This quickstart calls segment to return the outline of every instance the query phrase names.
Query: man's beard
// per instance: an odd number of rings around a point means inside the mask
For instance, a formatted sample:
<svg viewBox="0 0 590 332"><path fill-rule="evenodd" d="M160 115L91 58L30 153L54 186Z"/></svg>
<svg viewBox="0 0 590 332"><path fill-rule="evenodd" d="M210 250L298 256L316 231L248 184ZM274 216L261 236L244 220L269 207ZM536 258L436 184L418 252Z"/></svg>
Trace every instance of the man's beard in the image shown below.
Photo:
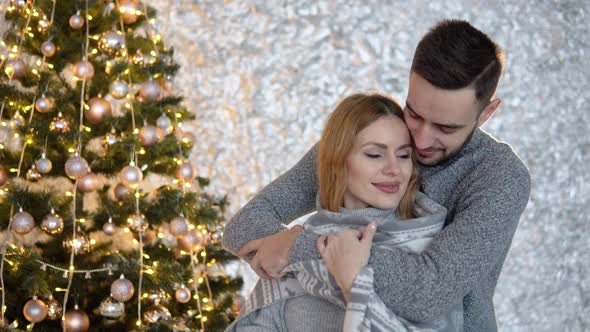
<svg viewBox="0 0 590 332"><path fill-rule="evenodd" d="M430 167L439 165L444 163L451 159L461 152L464 148L471 140L474 133L477 128L476 124L463 143L460 147L453 151L448 155L443 157L439 160L432 164L428 164L419 162L421 164L425 166L430 166Z"/></svg>

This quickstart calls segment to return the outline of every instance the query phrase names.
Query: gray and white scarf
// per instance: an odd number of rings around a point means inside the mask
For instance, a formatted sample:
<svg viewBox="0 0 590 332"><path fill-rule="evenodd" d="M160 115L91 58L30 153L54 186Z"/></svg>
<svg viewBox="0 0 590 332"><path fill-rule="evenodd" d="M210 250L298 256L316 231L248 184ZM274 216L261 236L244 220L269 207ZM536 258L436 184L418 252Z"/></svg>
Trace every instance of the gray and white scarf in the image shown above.
<svg viewBox="0 0 590 332"><path fill-rule="evenodd" d="M365 266L354 280L351 290L350 302L346 303L339 287L321 259L300 262L286 266L283 278L268 280L260 279L242 308L238 320L257 310L261 310L274 303L307 294L323 298L339 306L346 311L342 330L348 332L391 331L461 331L463 323L462 301L458 301L452 311L433 321L416 323L410 322L397 315L388 309L376 293L373 286L373 269L369 266ZM415 214L419 217L409 220L401 220L396 211L372 208L358 209L343 209L338 213L321 209L318 202L318 212L310 217L304 224L304 231L322 235L336 234L345 228L362 229L372 221L378 222L372 245L386 248L400 248L409 252L419 253L424 250L444 225L446 214L446 209L419 192L416 197Z"/></svg>

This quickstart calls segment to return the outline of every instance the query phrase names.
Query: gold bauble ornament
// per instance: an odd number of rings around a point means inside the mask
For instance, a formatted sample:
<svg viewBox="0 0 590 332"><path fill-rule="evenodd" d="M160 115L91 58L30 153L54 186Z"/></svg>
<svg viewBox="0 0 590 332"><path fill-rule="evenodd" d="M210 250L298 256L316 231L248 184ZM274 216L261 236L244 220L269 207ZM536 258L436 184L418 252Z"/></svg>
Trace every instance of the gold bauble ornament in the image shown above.
<svg viewBox="0 0 590 332"><path fill-rule="evenodd" d="M23 126L25 124L25 120L23 116L19 113L15 113L11 119L9 121L9 125L12 129L16 129Z"/></svg>
<svg viewBox="0 0 590 332"><path fill-rule="evenodd" d="M88 193L89 192L96 191L99 186L99 181L98 177L95 173L91 172L89 172L86 174L78 180L77 185L78 190Z"/></svg>
<svg viewBox="0 0 590 332"><path fill-rule="evenodd" d="M69 123L63 116L61 112L59 112L57 117L54 117L50 123L49 127L50 131L62 134L69 132L70 128L70 124Z"/></svg>
<svg viewBox="0 0 590 332"><path fill-rule="evenodd" d="M16 233L22 235L29 233L35 226L35 222L32 216L28 212L24 212L21 207L18 212L13 215L12 222L12 230Z"/></svg>
<svg viewBox="0 0 590 332"><path fill-rule="evenodd" d="M178 288L175 293L175 298L177 302L182 303L186 303L190 301L191 297L191 293L189 289L184 285L180 285L182 286Z"/></svg>
<svg viewBox="0 0 590 332"><path fill-rule="evenodd" d="M145 232L149 227L149 225L144 215L142 214L131 214L127 219L127 223L130 229L136 232Z"/></svg>
<svg viewBox="0 0 590 332"><path fill-rule="evenodd" d="M149 102L156 101L160 99L161 92L161 88L160 83L156 81L151 79L141 84L139 91L139 94L143 101L147 101Z"/></svg>
<svg viewBox="0 0 590 332"><path fill-rule="evenodd" d="M82 17L79 13L79 12L74 15L71 16L69 20L69 24L72 29L81 29L84 25L85 21L83 17Z"/></svg>
<svg viewBox="0 0 590 332"><path fill-rule="evenodd" d="M32 181L30 182L35 182L39 181L42 177L41 173L39 173L34 164L33 164L29 170L27 172L26 176L27 180Z"/></svg>
<svg viewBox="0 0 590 332"><path fill-rule="evenodd" d="M118 3L119 7L118 10L125 24L132 24L136 22L138 18L139 4L137 0L120 0Z"/></svg>
<svg viewBox="0 0 590 332"><path fill-rule="evenodd" d="M42 54L46 57L51 57L55 55L57 49L54 43L50 41L45 41L41 46L41 50Z"/></svg>
<svg viewBox="0 0 590 332"><path fill-rule="evenodd" d="M26 66L24 62L22 60L18 59L9 59L11 60L7 60L5 66L4 70L6 74L9 78L18 79L24 77L26 70Z"/></svg>
<svg viewBox="0 0 590 332"><path fill-rule="evenodd" d="M212 244L219 244L221 241L223 237L223 234L221 230L220 230L210 233L210 240Z"/></svg>
<svg viewBox="0 0 590 332"><path fill-rule="evenodd" d="M120 317L124 312L125 307L124 303L116 301L115 299L109 296L104 300L100 303L99 310L101 316L113 319Z"/></svg>
<svg viewBox="0 0 590 332"><path fill-rule="evenodd" d="M75 305L74 310L70 310L65 313L65 317L62 321L62 326L65 330L65 332L87 332L90 326L90 321L88 315L83 311L78 309L78 305Z"/></svg>
<svg viewBox="0 0 590 332"><path fill-rule="evenodd" d="M179 165L176 168L175 172L176 178L180 180L189 181L193 179L195 175L194 169L192 165L188 161L184 161Z"/></svg>
<svg viewBox="0 0 590 332"><path fill-rule="evenodd" d="M235 314L239 314L242 307L245 303L246 299L241 295L238 294L234 295L231 307L230 307L233 313L234 312Z"/></svg>
<svg viewBox="0 0 590 332"><path fill-rule="evenodd" d="M150 146L158 142L159 138L159 136L158 131L156 127L151 125L144 125L140 130L138 135L142 145L145 146Z"/></svg>
<svg viewBox="0 0 590 332"><path fill-rule="evenodd" d="M45 232L50 235L55 235L59 234L63 231L64 223L62 218L52 209L50 214L45 216L40 227Z"/></svg>
<svg viewBox="0 0 590 332"><path fill-rule="evenodd" d="M76 154L76 155L68 159L65 164L65 172L67 176L74 180L79 179L86 175L90 170L87 161L81 157Z"/></svg>
<svg viewBox="0 0 590 332"><path fill-rule="evenodd" d="M144 62L144 56L140 49L137 49L135 55L133 55L132 60L133 64L138 65L142 65Z"/></svg>
<svg viewBox="0 0 590 332"><path fill-rule="evenodd" d="M125 42L125 36L119 31L110 31L103 33L98 42L98 47L100 51L104 54L111 56L117 55L126 47Z"/></svg>
<svg viewBox="0 0 590 332"><path fill-rule="evenodd" d="M46 113L51 112L54 108L54 103L52 99L50 98L45 97L45 95L42 95L41 98L37 99L35 103L35 108L38 112L42 113Z"/></svg>
<svg viewBox="0 0 590 332"><path fill-rule="evenodd" d="M8 173L5 168L1 165L0 166L0 187L7 183L9 179L9 177Z"/></svg>
<svg viewBox="0 0 590 332"><path fill-rule="evenodd" d="M120 302L125 302L129 300L133 297L134 291L134 287L132 283L121 274L120 278L114 281L111 286L111 296L116 300Z"/></svg>
<svg viewBox="0 0 590 332"><path fill-rule="evenodd" d="M185 235L189 230L189 226L187 221L184 217L180 216L176 217L170 221L169 230L172 235L176 237Z"/></svg>
<svg viewBox="0 0 590 332"><path fill-rule="evenodd" d="M77 232L75 240L72 237L68 237L63 243L65 249L69 252L73 251L75 255L88 253L92 250L92 246L90 237L86 234L80 231Z"/></svg>
<svg viewBox="0 0 590 332"><path fill-rule="evenodd" d="M92 124L96 125L101 123L107 118L111 117L112 113L112 108L110 102L109 102L103 98L99 97L95 97L90 99L87 103L88 108L85 108L85 118Z"/></svg>
<svg viewBox="0 0 590 332"><path fill-rule="evenodd" d="M58 301L54 299L52 295L50 295L48 299L44 301L48 307L48 311L47 318L51 320L55 320L60 319L63 313L63 309L59 302Z"/></svg>
<svg viewBox="0 0 590 332"><path fill-rule="evenodd" d="M154 305L146 309L143 315L144 320L150 323L156 323L159 321L165 321L170 319L171 315L170 311L156 300Z"/></svg>
<svg viewBox="0 0 590 332"><path fill-rule="evenodd" d="M129 88L128 84L124 81L120 80L116 80L111 83L110 88L110 93L114 99L121 99L125 98L128 94L129 92Z"/></svg>
<svg viewBox="0 0 590 332"><path fill-rule="evenodd" d="M91 80L94 75L94 67L91 62L90 62L86 60L81 60L74 65L73 72L74 76L78 78L80 80Z"/></svg>
<svg viewBox="0 0 590 332"><path fill-rule="evenodd" d="M127 199L129 197L130 193L130 191L128 187L121 183L119 183L115 186L114 190L114 194L115 198L119 201L123 201Z"/></svg>
<svg viewBox="0 0 590 332"><path fill-rule="evenodd" d="M121 141L122 140L120 136L118 135L117 134L114 129L109 133L107 133L103 136L102 141L102 145L105 149L112 145Z"/></svg>
<svg viewBox="0 0 590 332"><path fill-rule="evenodd" d="M127 165L129 166L124 167L119 174L119 178L122 183L129 188L134 189L138 187L141 182L143 178L143 174L141 170L136 166L132 165Z"/></svg>
<svg viewBox="0 0 590 332"><path fill-rule="evenodd" d="M23 314L27 320L33 323L37 323L43 321L46 317L48 312L48 308L46 304L35 296L31 300L27 301L23 308Z"/></svg>

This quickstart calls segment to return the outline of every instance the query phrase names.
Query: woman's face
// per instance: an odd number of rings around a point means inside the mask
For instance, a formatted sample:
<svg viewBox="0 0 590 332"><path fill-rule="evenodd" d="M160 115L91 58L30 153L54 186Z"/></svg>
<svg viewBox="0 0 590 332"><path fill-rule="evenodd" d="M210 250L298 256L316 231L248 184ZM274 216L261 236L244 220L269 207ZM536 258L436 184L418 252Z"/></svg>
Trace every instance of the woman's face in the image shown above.
<svg viewBox="0 0 590 332"><path fill-rule="evenodd" d="M413 166L411 158L412 147L408 130L402 119L392 115L388 115L380 118L359 132L355 139L353 147L345 162L348 173L347 189L344 195L344 207L353 209L362 208L369 206L382 209L388 209L397 208L399 203L407 188L409 180L412 174Z"/></svg>

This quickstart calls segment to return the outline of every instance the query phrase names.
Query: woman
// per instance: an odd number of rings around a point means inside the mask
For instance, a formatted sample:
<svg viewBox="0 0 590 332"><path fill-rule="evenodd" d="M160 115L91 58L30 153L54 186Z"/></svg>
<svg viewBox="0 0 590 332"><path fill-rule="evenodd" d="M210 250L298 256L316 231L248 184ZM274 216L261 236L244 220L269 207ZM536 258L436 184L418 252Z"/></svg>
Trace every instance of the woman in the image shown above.
<svg viewBox="0 0 590 332"><path fill-rule="evenodd" d="M413 156L409 132L404 123L401 108L393 99L377 94L355 94L344 99L330 116L320 140L318 152L318 177L319 183L318 212L307 220L304 227L306 231L322 234L318 246L323 259L297 263L287 267L282 279L260 280L243 308L240 316L227 331L267 330L280 331L286 330L297 331L319 330L324 331L367 331L372 330L395 331L428 329L438 331L458 331L462 326L462 308L459 301L456 310L432 322L411 323L389 311L372 289L372 269L366 266L371 246L403 247L410 251L421 251L444 225L445 209L418 192L417 166Z"/></svg>

